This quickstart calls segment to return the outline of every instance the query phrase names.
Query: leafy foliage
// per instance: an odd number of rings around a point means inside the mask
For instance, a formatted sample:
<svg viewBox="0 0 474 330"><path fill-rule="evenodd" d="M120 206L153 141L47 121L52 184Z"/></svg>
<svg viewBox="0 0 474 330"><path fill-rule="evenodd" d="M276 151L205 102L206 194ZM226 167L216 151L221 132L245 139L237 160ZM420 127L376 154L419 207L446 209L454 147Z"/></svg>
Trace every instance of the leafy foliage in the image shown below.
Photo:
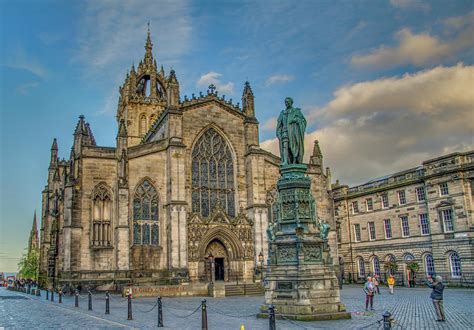
<svg viewBox="0 0 474 330"><path fill-rule="evenodd" d="M39 250L37 249L33 249L28 253L24 253L21 259L18 264L19 276L23 278L25 278L36 279L38 267L39 267Z"/></svg>
<svg viewBox="0 0 474 330"><path fill-rule="evenodd" d="M387 271L392 274L398 271L398 266L396 262L390 261L386 261L384 265L384 270Z"/></svg>
<svg viewBox="0 0 474 330"><path fill-rule="evenodd" d="M407 264L407 268L411 270L411 271L415 273L419 271L419 264L416 262L411 262Z"/></svg>

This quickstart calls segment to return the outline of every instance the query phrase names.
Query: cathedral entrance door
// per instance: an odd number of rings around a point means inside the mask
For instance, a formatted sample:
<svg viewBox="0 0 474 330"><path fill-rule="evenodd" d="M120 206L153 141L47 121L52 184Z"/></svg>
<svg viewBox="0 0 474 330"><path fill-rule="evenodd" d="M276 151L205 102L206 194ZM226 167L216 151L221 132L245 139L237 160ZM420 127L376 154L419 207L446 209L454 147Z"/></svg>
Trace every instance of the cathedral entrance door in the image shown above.
<svg viewBox="0 0 474 330"><path fill-rule="evenodd" d="M215 258L215 280L217 281L224 280L224 258Z"/></svg>

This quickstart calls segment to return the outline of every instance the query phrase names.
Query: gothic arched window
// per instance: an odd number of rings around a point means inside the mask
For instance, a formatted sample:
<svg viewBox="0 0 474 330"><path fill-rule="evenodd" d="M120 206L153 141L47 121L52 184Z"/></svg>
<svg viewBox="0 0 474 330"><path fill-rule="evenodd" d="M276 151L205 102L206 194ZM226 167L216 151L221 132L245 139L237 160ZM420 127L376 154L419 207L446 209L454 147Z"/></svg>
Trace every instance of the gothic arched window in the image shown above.
<svg viewBox="0 0 474 330"><path fill-rule="evenodd" d="M91 237L93 246L111 246L111 223L112 201L111 194L108 188L103 184L99 184L94 190L92 196L93 205L92 220L92 233Z"/></svg>
<svg viewBox="0 0 474 330"><path fill-rule="evenodd" d="M136 190L133 201L133 243L136 245L158 245L159 241L158 236L158 223L159 218L158 205L158 196L156 190L148 180L144 180L138 187Z"/></svg>
<svg viewBox="0 0 474 330"><path fill-rule="evenodd" d="M147 119L144 113L140 116L139 127L139 136L142 137L146 134L147 120Z"/></svg>
<svg viewBox="0 0 474 330"><path fill-rule="evenodd" d="M215 130L215 129L209 128L198 140L192 152L192 212L200 213L203 217L207 217L219 203L229 216L235 217L234 166L230 148L222 136Z"/></svg>

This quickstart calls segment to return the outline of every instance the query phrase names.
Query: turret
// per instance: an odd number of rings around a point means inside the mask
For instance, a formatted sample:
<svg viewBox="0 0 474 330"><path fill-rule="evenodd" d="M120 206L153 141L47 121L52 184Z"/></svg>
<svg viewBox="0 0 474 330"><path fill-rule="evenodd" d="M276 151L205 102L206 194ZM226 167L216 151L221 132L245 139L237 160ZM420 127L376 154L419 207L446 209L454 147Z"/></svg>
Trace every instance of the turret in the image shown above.
<svg viewBox="0 0 474 330"><path fill-rule="evenodd" d="M93 135L89 124L85 122L85 117L82 115L80 115L74 134L74 151L76 155L80 155L82 150L82 146L91 145L95 146L96 144L95 139Z"/></svg>
<svg viewBox="0 0 474 330"><path fill-rule="evenodd" d="M246 81L244 87L242 98L242 104L244 115L245 113L247 117L255 118L254 101L254 96L252 90L248 81Z"/></svg>
<svg viewBox="0 0 474 330"><path fill-rule="evenodd" d="M318 166L322 168L323 166L323 157L320 149L318 140L315 140L314 143L312 155L310 157L310 164Z"/></svg>
<svg viewBox="0 0 474 330"><path fill-rule="evenodd" d="M179 83L176 77L175 71L172 69L168 78L167 83L167 92L168 106L174 107L178 106L180 98Z"/></svg>
<svg viewBox="0 0 474 330"><path fill-rule="evenodd" d="M53 140L53 142L51 148L51 153L50 168L55 167L57 166L58 162L58 150L57 141L55 137Z"/></svg>
<svg viewBox="0 0 474 330"><path fill-rule="evenodd" d="M246 144L247 148L259 146L259 123L255 116L254 101L254 97L249 81L245 81L242 97L242 106L243 112L246 116L244 123Z"/></svg>
<svg viewBox="0 0 474 330"><path fill-rule="evenodd" d="M117 141L117 152L120 156L122 148L123 149L127 149L127 131L124 119L121 119L119 125L116 141Z"/></svg>
<svg viewBox="0 0 474 330"><path fill-rule="evenodd" d="M31 253L32 249L38 249L39 247L38 231L37 226L36 214L36 210L34 211L34 215L32 227L30 234L28 246L28 255Z"/></svg>

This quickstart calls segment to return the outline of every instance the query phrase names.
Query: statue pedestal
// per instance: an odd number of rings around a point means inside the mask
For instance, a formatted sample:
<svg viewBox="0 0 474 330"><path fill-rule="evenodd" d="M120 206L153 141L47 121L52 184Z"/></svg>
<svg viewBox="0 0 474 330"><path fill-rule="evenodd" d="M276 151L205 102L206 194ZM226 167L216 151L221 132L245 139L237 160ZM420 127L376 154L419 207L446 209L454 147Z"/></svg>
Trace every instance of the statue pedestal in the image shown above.
<svg viewBox="0 0 474 330"><path fill-rule="evenodd" d="M310 190L310 179L305 176L306 166L301 164L281 166L281 176L278 182L277 217L276 223L272 225L269 236L269 255L265 289L265 304L261 306L261 312L257 317L268 317L267 310L269 305L273 304L276 309L276 317L305 321L318 320L347 319L351 317L341 302L337 277L332 263L326 238L320 234L316 214L316 205Z"/></svg>

